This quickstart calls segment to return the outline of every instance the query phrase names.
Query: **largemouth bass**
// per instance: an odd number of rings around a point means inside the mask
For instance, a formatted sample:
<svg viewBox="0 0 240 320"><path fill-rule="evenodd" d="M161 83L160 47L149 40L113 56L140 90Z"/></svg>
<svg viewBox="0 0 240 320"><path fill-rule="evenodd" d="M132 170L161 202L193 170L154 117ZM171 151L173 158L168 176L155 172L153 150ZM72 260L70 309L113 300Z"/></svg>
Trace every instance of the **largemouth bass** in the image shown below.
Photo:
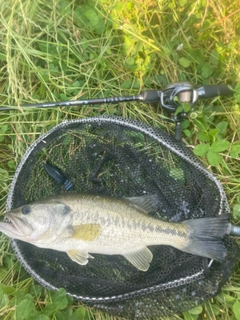
<svg viewBox="0 0 240 320"><path fill-rule="evenodd" d="M174 247L185 252L222 261L227 254L227 250L222 241L225 234L229 234L231 227L227 216L222 216L189 220L178 223L162 221L147 214L153 209L151 196L138 197L123 199L85 194L77 194L71 193L51 197L17 208L6 213L7 222L0 222L0 231L12 238L21 240L42 248L46 248L66 252L71 259L81 265L86 265L89 258L94 258L89 254L119 255L123 256L138 269L144 271L148 270L153 257L152 253L147 246L155 245L165 245Z"/></svg>

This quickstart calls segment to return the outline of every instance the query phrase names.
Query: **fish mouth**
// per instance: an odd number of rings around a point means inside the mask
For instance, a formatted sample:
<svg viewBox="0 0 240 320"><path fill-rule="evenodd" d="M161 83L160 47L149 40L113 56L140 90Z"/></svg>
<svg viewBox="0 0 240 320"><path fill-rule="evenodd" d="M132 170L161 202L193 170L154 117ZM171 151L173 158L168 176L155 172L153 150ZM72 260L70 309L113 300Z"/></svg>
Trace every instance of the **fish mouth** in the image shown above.
<svg viewBox="0 0 240 320"><path fill-rule="evenodd" d="M28 230L28 234L30 233L32 229L31 226L20 218L15 216L10 215L12 214L7 214L6 216L7 218L5 222L4 223L4 228L6 232L2 231L5 233L10 237L22 240L21 239L26 236L26 229Z"/></svg>

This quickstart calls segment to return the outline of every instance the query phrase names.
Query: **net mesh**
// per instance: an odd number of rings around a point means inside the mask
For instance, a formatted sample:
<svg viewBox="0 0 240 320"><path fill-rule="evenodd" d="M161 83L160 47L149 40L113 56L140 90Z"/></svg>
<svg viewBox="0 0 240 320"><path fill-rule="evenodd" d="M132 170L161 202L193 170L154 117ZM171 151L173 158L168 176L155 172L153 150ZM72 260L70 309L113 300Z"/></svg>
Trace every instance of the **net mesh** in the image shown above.
<svg viewBox="0 0 240 320"><path fill-rule="evenodd" d="M87 192L120 197L130 197L151 194L157 195L158 202L157 210L150 215L162 219L176 222L188 219L229 214L229 208L224 191L219 183L203 166L190 150L181 142L177 141L166 133L139 122L115 117L105 117L100 117L64 122L54 128L31 145L17 169L8 197L7 206L8 210L48 196L66 192ZM95 255L86 266L81 266L70 260L65 253L35 247L30 244L15 240L11 241L18 258L27 271L39 282L46 287L52 289L65 288L67 292L75 298L116 315L128 318L149 319L161 316L168 316L188 310L215 295L230 276L238 255L238 248L235 241L226 236L224 240L228 250L228 255L225 261L221 263L182 252L169 246L159 246L149 247L154 255L148 272L139 271L124 258L120 256ZM43 168L46 163L61 170L72 186L70 191L66 191L64 184L57 183Z"/></svg>

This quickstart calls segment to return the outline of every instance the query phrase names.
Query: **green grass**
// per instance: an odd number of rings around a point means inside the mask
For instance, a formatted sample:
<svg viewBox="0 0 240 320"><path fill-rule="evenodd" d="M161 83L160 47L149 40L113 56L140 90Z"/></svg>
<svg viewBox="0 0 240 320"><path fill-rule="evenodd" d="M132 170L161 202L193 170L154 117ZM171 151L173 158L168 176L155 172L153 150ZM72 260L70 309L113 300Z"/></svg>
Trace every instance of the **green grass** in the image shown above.
<svg viewBox="0 0 240 320"><path fill-rule="evenodd" d="M87 0L76 1L38 0L0 0L0 71L0 105L19 106L24 103L29 103L110 96L131 95L148 88L155 89L177 81L192 81L195 85L222 83L237 83L240 75L240 16L239 1L235 0L158 1L150 0ZM240 152L240 89L235 97L200 101L183 124L183 139L190 148L201 145L194 150L202 159L204 163L222 183L226 191L232 211L235 224L240 222L240 172L239 168ZM40 110L32 109L0 112L0 208L3 215L7 194L16 168L28 146L38 137L63 120L95 116L101 114L119 115L140 120L173 133L174 127L165 121L160 106L131 103L119 105L86 106L77 108L71 108ZM76 303L62 291L58 294L48 291L37 284L24 272L12 252L8 239L1 235L0 275L0 319L11 319L112 319L114 318ZM240 270L237 264L235 271L219 295L202 306L175 318L179 319L199 319L240 320ZM223 140L226 146L217 152L214 146Z"/></svg>

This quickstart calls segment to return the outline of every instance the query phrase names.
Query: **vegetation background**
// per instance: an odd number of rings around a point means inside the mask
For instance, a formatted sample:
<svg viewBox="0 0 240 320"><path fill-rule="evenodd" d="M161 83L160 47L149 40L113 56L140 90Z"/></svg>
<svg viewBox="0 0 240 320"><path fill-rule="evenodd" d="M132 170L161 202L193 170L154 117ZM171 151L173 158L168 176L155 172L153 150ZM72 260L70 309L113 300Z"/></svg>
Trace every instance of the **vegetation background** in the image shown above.
<svg viewBox="0 0 240 320"><path fill-rule="evenodd" d="M93 116L101 114L119 115L140 120L173 133L175 128L165 120L160 105L145 105L137 103L126 103L119 105L108 105L50 109L38 109L22 110L20 104L48 101L69 100L110 96L131 95L143 90L161 88L172 82L181 81L190 81L197 85L223 83L237 83L240 77L240 1L236 0L121 0L0 0L0 103L6 106L18 106L16 111L0 111L0 208L3 215L10 184L17 166L29 145L41 135L63 120ZM240 92L239 87L232 98L217 98L200 102L189 112L189 116L182 124L184 141L202 159L204 163L222 183L227 194L235 223L240 223L240 172L239 168L240 152ZM63 288L58 292L51 292L43 288L27 275L12 252L8 238L1 234L0 239L0 319L22 319L27 320L70 319L114 319L108 315L84 306L67 296ZM173 319L223 319L240 320L240 265L238 264L232 276L217 297Z"/></svg>

